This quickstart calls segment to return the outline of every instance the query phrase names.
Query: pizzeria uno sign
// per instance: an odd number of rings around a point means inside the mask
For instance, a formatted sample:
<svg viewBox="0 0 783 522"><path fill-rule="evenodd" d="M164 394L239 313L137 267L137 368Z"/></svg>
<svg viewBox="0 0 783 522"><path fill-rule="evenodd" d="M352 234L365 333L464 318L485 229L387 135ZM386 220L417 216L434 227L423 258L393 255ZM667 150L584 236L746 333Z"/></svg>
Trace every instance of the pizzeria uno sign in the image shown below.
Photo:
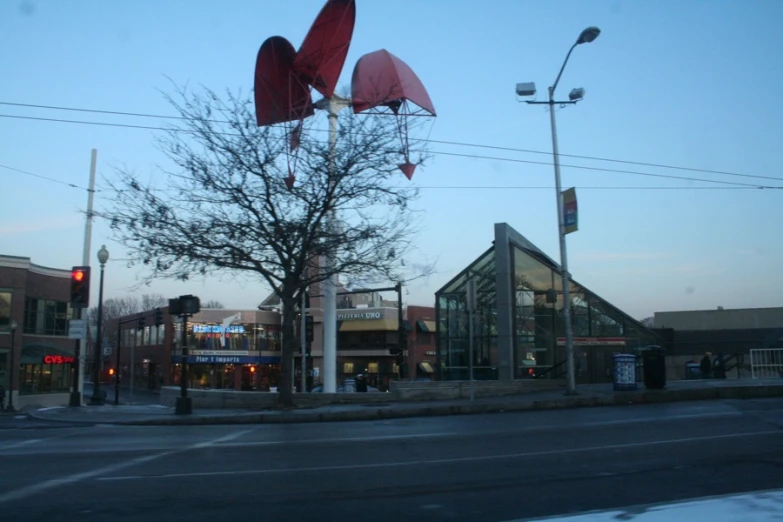
<svg viewBox="0 0 783 522"><path fill-rule="evenodd" d="M70 364L74 363L75 359L73 356L53 355L45 355L43 358L43 364Z"/></svg>

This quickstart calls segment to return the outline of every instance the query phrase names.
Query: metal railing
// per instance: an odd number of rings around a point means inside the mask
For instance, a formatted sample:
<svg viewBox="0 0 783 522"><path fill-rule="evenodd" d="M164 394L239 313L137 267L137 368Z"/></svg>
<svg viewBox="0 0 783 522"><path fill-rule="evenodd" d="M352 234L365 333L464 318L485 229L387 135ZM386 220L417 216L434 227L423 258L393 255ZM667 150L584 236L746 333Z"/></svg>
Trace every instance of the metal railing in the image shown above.
<svg viewBox="0 0 783 522"><path fill-rule="evenodd" d="M534 378L539 379L543 378L556 379L560 378L566 374L566 361L565 359L552 366L540 372L536 372L534 375Z"/></svg>
<svg viewBox="0 0 783 522"><path fill-rule="evenodd" d="M751 349L750 354L751 374L753 379L778 378L783 377L783 348L770 348L766 349Z"/></svg>

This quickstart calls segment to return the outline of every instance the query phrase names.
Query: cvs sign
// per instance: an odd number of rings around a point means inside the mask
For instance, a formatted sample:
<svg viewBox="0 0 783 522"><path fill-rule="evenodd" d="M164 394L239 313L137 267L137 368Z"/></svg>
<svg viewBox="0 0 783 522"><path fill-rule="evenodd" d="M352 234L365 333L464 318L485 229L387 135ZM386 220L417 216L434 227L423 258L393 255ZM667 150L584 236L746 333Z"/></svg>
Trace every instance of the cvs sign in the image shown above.
<svg viewBox="0 0 783 522"><path fill-rule="evenodd" d="M43 364L69 364L73 363L76 359L72 356L52 355L46 355L43 359Z"/></svg>

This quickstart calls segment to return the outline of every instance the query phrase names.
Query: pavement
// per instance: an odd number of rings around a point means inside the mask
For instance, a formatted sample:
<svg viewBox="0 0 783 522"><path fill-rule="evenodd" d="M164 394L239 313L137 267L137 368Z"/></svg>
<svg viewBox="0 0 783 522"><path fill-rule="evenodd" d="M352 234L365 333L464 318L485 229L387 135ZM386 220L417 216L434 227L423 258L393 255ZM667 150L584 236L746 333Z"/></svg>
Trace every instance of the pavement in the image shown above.
<svg viewBox="0 0 783 522"><path fill-rule="evenodd" d="M741 379L737 380L706 380L670 381L663 390L646 390L642 385L636 391L614 391L611 384L584 385L579 388L579 396L567 396L560 390L524 394L511 396L453 400L407 401L385 403L333 404L319 407L265 410L195 409L193 415L176 415L173 408L152 403L158 399L149 391L146 403L94 406L84 406L80 408L58 407L43 408L27 412L28 416L39 421L87 424L160 425L188 425L325 422L369 420L450 415L560 409L587 407L734 398L743 399L770 397L783 397L783 379Z"/></svg>
<svg viewBox="0 0 783 522"><path fill-rule="evenodd" d="M0 519L18 522L36 521L81 522L101 521L212 522L225 519L236 521L321 521L418 522L495 522L519 520L783 488L783 398L764 399L728 399L493 414L386 419L359 422L188 426L68 426L58 430L3 430L0 434ZM637 513L625 512L613 520L636 520Z"/></svg>

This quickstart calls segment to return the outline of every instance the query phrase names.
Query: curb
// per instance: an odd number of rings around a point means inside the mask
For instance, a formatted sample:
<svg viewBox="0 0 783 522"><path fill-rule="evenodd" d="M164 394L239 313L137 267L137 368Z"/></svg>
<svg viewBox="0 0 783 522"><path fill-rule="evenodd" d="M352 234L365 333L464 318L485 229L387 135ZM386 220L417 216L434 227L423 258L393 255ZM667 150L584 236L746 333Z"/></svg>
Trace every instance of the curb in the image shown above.
<svg viewBox="0 0 783 522"><path fill-rule="evenodd" d="M566 397L559 399L546 399L521 402L507 402L430 405L406 408L378 408L310 414L292 412L231 415L188 416L182 417L173 416L119 421L93 421L54 419L29 412L28 416L41 420L87 425L104 424L134 426L215 425L248 424L268 424L359 421L423 417L549 410L610 406L727 399L749 399L783 397L783 384L777 385L747 386L682 390L642 390L616 393L611 395Z"/></svg>

